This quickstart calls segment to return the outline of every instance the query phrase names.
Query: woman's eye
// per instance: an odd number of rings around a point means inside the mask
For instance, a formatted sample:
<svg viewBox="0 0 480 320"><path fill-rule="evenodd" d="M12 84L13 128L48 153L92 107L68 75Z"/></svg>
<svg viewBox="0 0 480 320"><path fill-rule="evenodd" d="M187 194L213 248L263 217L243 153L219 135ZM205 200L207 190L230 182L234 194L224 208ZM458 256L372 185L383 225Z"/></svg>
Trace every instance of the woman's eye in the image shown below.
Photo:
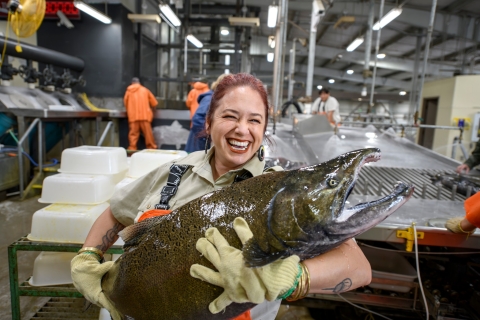
<svg viewBox="0 0 480 320"><path fill-rule="evenodd" d="M334 179L335 178L331 178L327 180L327 185L332 188L336 187L338 184L339 183L338 180Z"/></svg>
<svg viewBox="0 0 480 320"><path fill-rule="evenodd" d="M260 121L256 119L252 119L251 122L254 122L260 124L261 122Z"/></svg>

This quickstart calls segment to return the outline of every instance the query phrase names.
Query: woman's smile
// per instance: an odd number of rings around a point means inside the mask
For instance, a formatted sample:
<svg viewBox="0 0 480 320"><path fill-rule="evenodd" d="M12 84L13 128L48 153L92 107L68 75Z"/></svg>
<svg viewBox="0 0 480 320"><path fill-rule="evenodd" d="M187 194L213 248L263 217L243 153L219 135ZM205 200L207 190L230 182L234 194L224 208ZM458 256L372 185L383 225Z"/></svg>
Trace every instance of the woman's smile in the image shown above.
<svg viewBox="0 0 480 320"><path fill-rule="evenodd" d="M227 141L230 147L231 151L235 152L236 153L243 153L247 152L249 147L251 144L251 143L247 141L243 141L234 139L227 139Z"/></svg>

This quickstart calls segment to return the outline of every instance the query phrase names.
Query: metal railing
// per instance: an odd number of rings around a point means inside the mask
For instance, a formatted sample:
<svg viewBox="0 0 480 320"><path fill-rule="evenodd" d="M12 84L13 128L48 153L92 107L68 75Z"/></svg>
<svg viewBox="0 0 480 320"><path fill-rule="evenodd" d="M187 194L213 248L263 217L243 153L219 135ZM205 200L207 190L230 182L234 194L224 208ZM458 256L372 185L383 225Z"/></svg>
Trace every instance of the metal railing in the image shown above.
<svg viewBox="0 0 480 320"><path fill-rule="evenodd" d="M39 172L42 172L43 166L43 141L42 143L43 137L43 127L42 122L39 118L35 118L19 141L18 144L19 173L19 187L20 197L23 198L24 188L24 179L23 174L24 176L23 165L23 143L29 135L34 128L38 125L38 164Z"/></svg>
<svg viewBox="0 0 480 320"><path fill-rule="evenodd" d="M113 121L109 121L100 138L98 141L97 146L101 146L111 128L114 128L114 124ZM114 130L112 129L110 137L110 146L113 146L114 142Z"/></svg>

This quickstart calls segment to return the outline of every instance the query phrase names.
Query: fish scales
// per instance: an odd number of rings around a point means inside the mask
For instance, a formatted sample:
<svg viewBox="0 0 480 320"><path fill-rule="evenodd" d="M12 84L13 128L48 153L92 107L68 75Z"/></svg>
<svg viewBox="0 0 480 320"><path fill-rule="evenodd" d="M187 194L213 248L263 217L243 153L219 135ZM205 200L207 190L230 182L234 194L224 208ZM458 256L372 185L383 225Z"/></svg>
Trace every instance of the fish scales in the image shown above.
<svg viewBox="0 0 480 320"><path fill-rule="evenodd" d="M373 148L353 151L318 165L290 171L275 172L251 178L193 200L168 215L149 219L126 228L122 232L125 253L117 260L102 281L102 288L117 309L129 319L230 319L253 307L254 304L232 304L223 312L214 315L209 312L208 305L223 292L221 288L191 277L189 271L192 264L198 263L214 269L213 265L195 249L196 241L203 236L209 227L217 227L231 245L243 250L246 266L259 267L296 253L303 260L325 252L382 221L405 202L413 192L413 186L399 182L392 193L384 198L345 209L344 204L354 185L362 165L379 159L380 149ZM242 217L248 222L254 237L242 246L232 226L235 217Z"/></svg>

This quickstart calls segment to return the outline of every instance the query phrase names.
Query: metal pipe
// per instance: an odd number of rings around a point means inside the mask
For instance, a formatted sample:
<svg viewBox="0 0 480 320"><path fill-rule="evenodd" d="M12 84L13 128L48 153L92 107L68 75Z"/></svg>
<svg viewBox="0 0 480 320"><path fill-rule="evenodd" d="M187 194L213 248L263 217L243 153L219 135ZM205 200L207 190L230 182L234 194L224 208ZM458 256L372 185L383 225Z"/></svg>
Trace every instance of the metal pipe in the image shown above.
<svg viewBox="0 0 480 320"><path fill-rule="evenodd" d="M199 51L199 74L201 75L203 72L203 61L202 57L203 55L203 51L201 48Z"/></svg>
<svg viewBox="0 0 480 320"><path fill-rule="evenodd" d="M97 144L97 146L101 146L108 133L110 129L113 125L113 122L111 121L109 121L106 126L106 127L103 132Z"/></svg>
<svg viewBox="0 0 480 320"><path fill-rule="evenodd" d="M43 169L43 149L44 151L43 144L43 125L41 119L38 123L38 131L37 129L38 135L38 169L39 174L41 174Z"/></svg>
<svg viewBox="0 0 480 320"><path fill-rule="evenodd" d="M29 135L30 133L34 128L40 120L39 118L35 118L33 122L30 125L25 133L21 138L18 143L18 152L19 166L19 170L20 186L19 184L20 197L23 198L24 187L23 166L23 147L22 145L24 141Z"/></svg>
<svg viewBox="0 0 480 320"><path fill-rule="evenodd" d="M187 32L185 32L184 37L185 35L184 42L184 78L187 74L187 61L188 45L188 41L186 37L187 37Z"/></svg>
<svg viewBox="0 0 480 320"><path fill-rule="evenodd" d="M424 128L440 129L453 130L459 130L459 127L453 126L448 126L428 125L424 124L420 125L411 125L395 124L376 122L367 122L369 123L354 121L342 121L341 124L345 125L349 124L351 125L356 124L361 125L363 126L367 124L376 126L375 125L392 127L401 128L405 127L406 128L417 128L415 129Z"/></svg>
<svg viewBox="0 0 480 320"><path fill-rule="evenodd" d="M371 90L370 97L370 105L368 106L372 107L373 105L374 96L375 84L377 70L377 66L379 49L381 33L382 28L379 28L377 35L376 42L375 51L374 64L374 68L372 78ZM381 0L380 7L379 15L379 19L383 18L384 4L384 0Z"/></svg>
<svg viewBox="0 0 480 320"><path fill-rule="evenodd" d="M370 70L370 65L369 67L370 62L371 52L372 37L372 33L374 18L375 0L370 0L369 14L368 19L368 28L366 33L365 52L365 60L363 76L365 80L369 76Z"/></svg>
<svg viewBox="0 0 480 320"><path fill-rule="evenodd" d="M319 22L316 13L314 12L315 4L315 0L312 0L312 11L310 31L309 41L308 62L307 72L306 89L306 97L312 97L313 80L314 66L315 57L316 41L317 26Z"/></svg>
<svg viewBox="0 0 480 320"><path fill-rule="evenodd" d="M290 101L292 100L293 96L294 77L295 65L296 42L297 38L296 38L293 39L292 48L290 49L289 64L289 68L288 89L288 96L287 100Z"/></svg>
<svg viewBox="0 0 480 320"><path fill-rule="evenodd" d="M413 74L412 79L412 87L410 95L410 101L409 112L412 116L412 125L414 121L414 119L413 115L415 111L415 102L417 98L416 94L418 94L417 89L419 62L420 64L421 44L422 38L421 36L417 36L416 44L415 57Z"/></svg>
<svg viewBox="0 0 480 320"><path fill-rule="evenodd" d="M31 60L47 64L50 64L65 68L71 69L77 71L84 71L85 63L82 59L59 52L45 48L31 45L23 42L20 42L22 48L22 52L17 52L15 48L18 44L18 42L10 39L6 40L4 36L0 36L0 47L3 48L5 43L7 43L5 55L12 56L27 60Z"/></svg>
<svg viewBox="0 0 480 320"><path fill-rule="evenodd" d="M423 91L423 86L424 84L427 67L429 51L430 44L432 36L435 13L437 4L437 0L432 0L432 5L429 24L428 27L423 60L423 64L421 80L419 89L418 94L415 113L419 112L420 102L422 97Z"/></svg>
<svg viewBox="0 0 480 320"><path fill-rule="evenodd" d="M274 67L273 90L273 95L272 100L274 108L274 112L273 117L274 117L273 132L275 135L275 125L277 113L281 99L280 94L280 85L282 76L281 71L281 67L283 52L283 45L277 40L285 38L284 37L287 20L287 16L288 4L287 0L280 0L279 4L280 6L280 13L277 19L277 27L276 34L275 38L277 43L275 47Z"/></svg>

